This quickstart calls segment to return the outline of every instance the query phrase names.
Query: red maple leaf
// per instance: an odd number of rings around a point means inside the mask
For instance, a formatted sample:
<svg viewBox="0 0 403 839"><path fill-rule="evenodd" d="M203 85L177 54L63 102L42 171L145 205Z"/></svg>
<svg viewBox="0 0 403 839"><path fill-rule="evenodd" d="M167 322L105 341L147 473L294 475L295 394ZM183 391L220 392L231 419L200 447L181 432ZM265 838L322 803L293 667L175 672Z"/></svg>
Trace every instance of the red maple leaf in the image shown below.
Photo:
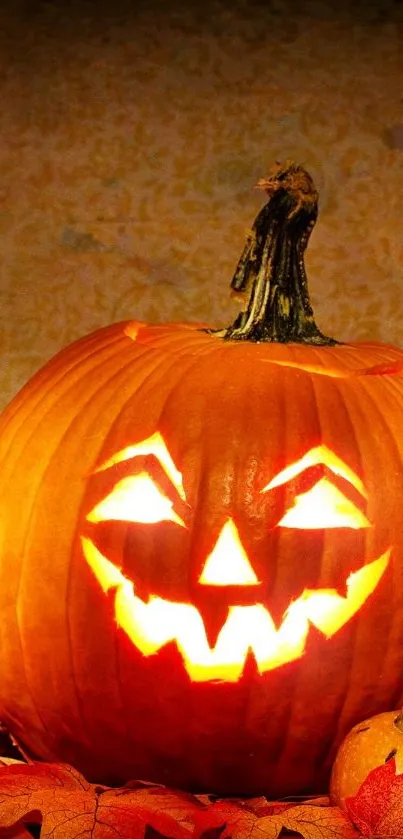
<svg viewBox="0 0 403 839"><path fill-rule="evenodd" d="M35 763L30 765L18 764L0 767L0 837L2 837L2 828L11 828L21 823L41 824L41 839L119 839L145 839L152 836L162 836L171 839L189 839L193 829L192 811L202 807L196 798L179 793L174 793L164 787L155 787L142 784L133 784L117 789L90 784L73 768L64 764Z"/></svg>
<svg viewBox="0 0 403 839"><path fill-rule="evenodd" d="M219 834L221 839L277 839L281 836L293 836L305 839L358 839L357 832L345 814L338 808L310 801L299 804L288 802L266 802L265 806L258 804L258 809L262 815L255 814L256 805L249 806L249 802L219 801L195 816L196 828L194 839L215 839Z"/></svg>
<svg viewBox="0 0 403 839"><path fill-rule="evenodd" d="M73 768L64 764L28 763L0 766L0 839L28 839L24 825L37 825L36 832L43 839L163 839L277 839L281 836L292 836L304 839L358 839L358 834L348 818L339 808L329 806L329 799L317 799L295 802L270 802L263 798L245 800L212 800L209 795L196 796L141 782L132 782L118 789L91 784Z"/></svg>
<svg viewBox="0 0 403 839"><path fill-rule="evenodd" d="M363 836L379 839L403 839L403 775L396 775L396 764L394 759L390 759L385 763L371 771L354 797L348 798L345 803L350 818Z"/></svg>

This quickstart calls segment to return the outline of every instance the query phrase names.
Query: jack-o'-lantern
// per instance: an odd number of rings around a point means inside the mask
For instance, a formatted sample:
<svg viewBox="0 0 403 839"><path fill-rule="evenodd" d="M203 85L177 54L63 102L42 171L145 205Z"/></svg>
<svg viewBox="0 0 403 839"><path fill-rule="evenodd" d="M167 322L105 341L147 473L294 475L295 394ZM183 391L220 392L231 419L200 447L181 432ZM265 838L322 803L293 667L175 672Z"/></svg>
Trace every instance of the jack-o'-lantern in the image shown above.
<svg viewBox="0 0 403 839"><path fill-rule="evenodd" d="M216 331L200 325L123 323L101 329L64 350L31 380L3 414L0 426L0 717L35 756L69 761L94 780L110 783L140 777L188 789L226 794L280 794L323 789L337 745L354 722L403 698L403 537L400 521L403 493L403 350L376 344L340 344L318 331L309 302L303 255L317 212L317 195L309 175L297 165L277 166L261 184L270 198L258 216L233 279L233 289L248 300L232 327Z"/></svg>

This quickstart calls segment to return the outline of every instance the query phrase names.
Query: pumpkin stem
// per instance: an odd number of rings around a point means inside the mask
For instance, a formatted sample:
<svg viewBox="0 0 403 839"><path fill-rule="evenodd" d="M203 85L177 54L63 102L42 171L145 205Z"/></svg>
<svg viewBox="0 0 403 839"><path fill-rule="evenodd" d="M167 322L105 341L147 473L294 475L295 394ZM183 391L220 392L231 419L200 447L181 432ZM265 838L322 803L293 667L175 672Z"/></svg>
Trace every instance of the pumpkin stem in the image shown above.
<svg viewBox="0 0 403 839"><path fill-rule="evenodd" d="M325 336L316 326L309 297L304 261L304 252L317 217L318 209L318 195L311 177L302 167L288 161L284 165L276 163L266 178L259 180L257 187L265 190L270 197L268 202L261 210L256 218L232 280L231 287L235 294L248 295L246 308L238 315L234 323L226 329L210 331L225 339L264 342L295 342L319 345L332 345L338 343L333 339Z"/></svg>
<svg viewBox="0 0 403 839"><path fill-rule="evenodd" d="M394 724L399 730L399 731L403 732L403 712L402 710L394 720Z"/></svg>

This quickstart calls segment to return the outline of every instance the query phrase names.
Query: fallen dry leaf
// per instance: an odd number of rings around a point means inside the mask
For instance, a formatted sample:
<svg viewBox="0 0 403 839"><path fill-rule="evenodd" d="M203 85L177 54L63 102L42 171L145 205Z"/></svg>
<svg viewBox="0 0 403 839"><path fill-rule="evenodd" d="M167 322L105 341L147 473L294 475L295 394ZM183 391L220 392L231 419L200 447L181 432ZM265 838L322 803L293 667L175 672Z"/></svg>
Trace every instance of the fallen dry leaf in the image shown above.
<svg viewBox="0 0 403 839"><path fill-rule="evenodd" d="M42 839L175 839L278 839L289 835L306 839L357 839L358 834L346 815L338 808L329 806L328 799L318 798L297 803L291 801L269 802L264 797L247 800L217 800L207 795L196 796L141 782L132 782L123 787L116 789L88 783L82 775L68 765L39 763L27 764L0 765L0 839L28 839L24 825L36 825Z"/></svg>
<svg viewBox="0 0 403 839"><path fill-rule="evenodd" d="M330 807L330 800L328 796L316 796L307 799L302 797L279 801L269 801L267 798L263 797L248 799L243 801L243 805L253 812L256 816L265 816L280 813L290 808L294 808L299 804Z"/></svg>
<svg viewBox="0 0 403 839"><path fill-rule="evenodd" d="M396 775L396 761L392 759L371 771L355 796L347 799L345 803L350 818L363 836L379 839L403 839L403 775Z"/></svg>
<svg viewBox="0 0 403 839"><path fill-rule="evenodd" d="M358 839L357 833L350 821L339 808L307 803L295 805L289 802L266 802L266 815L256 815L246 802L241 805L234 802L221 801L211 805L205 812L196 815L196 836L201 839L213 828L222 826L221 839L271 839L276 839L288 832L303 839ZM259 804L260 812L264 807Z"/></svg>
<svg viewBox="0 0 403 839"><path fill-rule="evenodd" d="M115 789L89 784L75 769L63 764L34 763L30 765L16 764L0 767L0 827L11 827L21 822L42 824L41 839L108 839L145 839L146 835L158 834L171 839L189 839L193 829L192 808L196 810L203 806L187 795L176 794L163 787L140 786L135 790L132 786Z"/></svg>

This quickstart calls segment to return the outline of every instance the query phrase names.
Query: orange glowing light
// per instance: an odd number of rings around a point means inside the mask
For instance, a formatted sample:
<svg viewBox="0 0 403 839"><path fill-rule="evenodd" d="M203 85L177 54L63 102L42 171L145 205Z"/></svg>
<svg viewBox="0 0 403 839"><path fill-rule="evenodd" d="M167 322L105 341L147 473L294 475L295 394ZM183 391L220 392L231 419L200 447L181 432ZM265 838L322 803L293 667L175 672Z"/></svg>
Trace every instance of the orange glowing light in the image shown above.
<svg viewBox="0 0 403 839"><path fill-rule="evenodd" d="M222 528L213 550L207 559L199 580L200 584L207 584L219 586L234 585L255 585L259 582L241 543L238 531L233 520L229 519Z"/></svg>
<svg viewBox="0 0 403 839"><path fill-rule="evenodd" d="M230 607L228 616L221 629L214 647L209 646L202 616L196 607L187 603L173 602L152 595L146 603L136 595L133 582L129 580L104 556L100 553L90 539L82 538L84 556L104 592L115 590L115 620L139 651L146 656L157 653L167 643L174 641L182 655L185 669L193 681L221 680L236 681L240 678L248 652L252 651L261 674L299 658L304 653L310 625L314 625L326 638L330 638L355 615L374 591L388 566L390 549L371 563L351 574L346 582L347 592L345 598L332 589L306 590L288 608L277 630L268 610L263 604Z"/></svg>
<svg viewBox="0 0 403 839"><path fill-rule="evenodd" d="M136 475L128 476L117 482L111 492L88 514L87 519L92 522L97 522L113 520L151 524L166 520L172 521L184 527L186 525L173 509L173 504L171 500L163 495L146 471Z"/></svg>
<svg viewBox="0 0 403 839"><path fill-rule="evenodd" d="M357 529L371 526L366 516L336 487L323 477L308 491L297 496L294 500L294 506L288 510L278 524L278 526L300 529L309 529L347 527Z"/></svg>
<svg viewBox="0 0 403 839"><path fill-rule="evenodd" d="M350 467L349 467L325 445L320 445L309 450L301 459L285 468L268 483L260 492L265 492L281 485L296 477L308 468L317 465L324 465L335 474L342 477L347 481L364 497L368 497L364 486L361 480Z"/></svg>
<svg viewBox="0 0 403 839"><path fill-rule="evenodd" d="M103 471L112 467L121 462L140 456L153 455L156 457L181 498L185 501L186 497L181 473L176 467L164 441L160 433L157 432L148 438L136 444L131 445L120 450L96 469L96 472Z"/></svg>

